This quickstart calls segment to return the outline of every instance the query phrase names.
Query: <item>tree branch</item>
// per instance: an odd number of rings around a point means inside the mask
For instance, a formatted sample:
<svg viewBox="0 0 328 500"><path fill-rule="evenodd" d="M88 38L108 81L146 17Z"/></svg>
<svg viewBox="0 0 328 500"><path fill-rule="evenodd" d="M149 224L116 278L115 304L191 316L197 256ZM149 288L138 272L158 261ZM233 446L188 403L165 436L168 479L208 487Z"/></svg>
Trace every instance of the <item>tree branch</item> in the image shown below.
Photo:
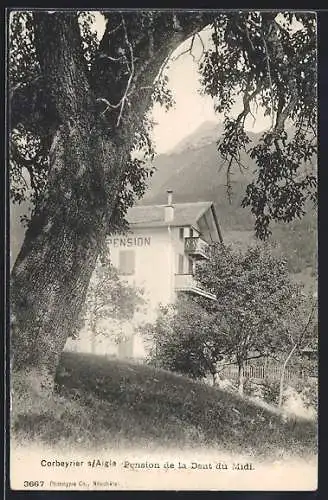
<svg viewBox="0 0 328 500"><path fill-rule="evenodd" d="M173 58L172 59L173 62L177 61L180 57L188 53L192 56L192 57L195 62L195 57L192 52L192 50L194 42L196 35L194 34L191 38L191 42L189 48L183 51L175 57Z"/></svg>
<svg viewBox="0 0 328 500"><path fill-rule="evenodd" d="M175 11L172 18L172 13L155 11L150 20L151 24L149 28L153 34L153 38L149 41L149 30L142 30L138 36L134 33L133 25L130 26L133 33L133 44L129 45L130 25L126 16L121 21L121 28L125 38L125 43L129 49L130 58L127 62L131 65L128 69L130 83L122 79L122 66L116 62L108 59L108 64L101 66L101 77L99 78L98 66L101 62L96 54L90 76L96 97L105 99L114 106L120 109L121 113L117 120L121 121L122 114L126 105L128 96L138 92L142 88L142 98L138 94L129 107L129 115L138 114L142 107L142 112L149 107L153 85L161 76L162 72L175 49L186 40L215 20L217 14L212 12L196 13ZM102 39L99 46L99 53L115 57L117 55L109 53L109 39L110 37L110 46L119 47L121 42L121 31L117 29L117 31L109 37L110 29L108 22ZM118 17L121 13L107 15L107 19L112 16L118 23ZM113 87L115 91L117 99L113 100ZM133 55L134 68L131 68L132 53ZM150 57L149 46L150 42L152 44ZM130 89L126 88L130 85Z"/></svg>
<svg viewBox="0 0 328 500"><path fill-rule="evenodd" d="M124 92L124 94L121 100L121 106L119 115L117 121L117 126L119 126L123 111L126 100L127 99L132 80L134 76L134 59L133 48L131 43L128 37L127 30L125 22L123 15L122 16L122 20L124 32L124 37L125 41L129 48L130 54L130 59L131 67L128 66L130 73L126 88Z"/></svg>
<svg viewBox="0 0 328 500"><path fill-rule="evenodd" d="M270 89L271 105L271 126L272 130L274 126L274 109L273 92L272 79L271 75L270 62L270 58L267 44L265 38L262 33L262 38L266 55L266 62L268 77Z"/></svg>
<svg viewBox="0 0 328 500"><path fill-rule="evenodd" d="M198 60L198 62L200 61L203 56L204 52L205 52L205 48L204 43L201 36L200 35L198 31L196 34L201 43L202 47L202 52Z"/></svg>

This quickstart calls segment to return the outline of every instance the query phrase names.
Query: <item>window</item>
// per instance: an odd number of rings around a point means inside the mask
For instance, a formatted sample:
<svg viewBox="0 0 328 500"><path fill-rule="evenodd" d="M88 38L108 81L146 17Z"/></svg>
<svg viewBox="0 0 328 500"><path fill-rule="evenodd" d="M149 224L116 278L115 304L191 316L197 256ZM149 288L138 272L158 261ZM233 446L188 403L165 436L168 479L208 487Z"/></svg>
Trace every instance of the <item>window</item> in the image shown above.
<svg viewBox="0 0 328 500"><path fill-rule="evenodd" d="M193 237L193 230L191 227L189 231L189 236L192 237Z"/></svg>
<svg viewBox="0 0 328 500"><path fill-rule="evenodd" d="M184 229L183 227L179 229L179 236L180 240L183 240L184 238Z"/></svg>
<svg viewBox="0 0 328 500"><path fill-rule="evenodd" d="M183 274L184 270L184 255L179 254L181 255L179 255L178 266L178 274Z"/></svg>
<svg viewBox="0 0 328 500"><path fill-rule="evenodd" d="M134 250L121 250L119 254L119 274L124 275L133 275L135 272L135 254Z"/></svg>
<svg viewBox="0 0 328 500"><path fill-rule="evenodd" d="M188 258L188 274L194 275L193 274L193 262L192 258Z"/></svg>

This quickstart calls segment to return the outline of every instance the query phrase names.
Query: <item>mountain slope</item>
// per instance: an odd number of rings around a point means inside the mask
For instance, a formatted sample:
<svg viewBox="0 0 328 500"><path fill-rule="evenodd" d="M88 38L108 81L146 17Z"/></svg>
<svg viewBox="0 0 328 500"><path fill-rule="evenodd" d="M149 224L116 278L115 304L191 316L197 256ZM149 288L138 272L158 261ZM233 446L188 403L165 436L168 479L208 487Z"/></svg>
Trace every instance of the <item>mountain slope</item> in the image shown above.
<svg viewBox="0 0 328 500"><path fill-rule="evenodd" d="M226 173L218 154L216 141L222 133L222 126L211 122L206 122L202 126L176 146L169 154L162 154L155 159L154 164L156 170L149 184L149 188L143 199L143 203L166 203L166 189L170 188L174 190L174 198L176 202L206 200L216 200L217 189L226 185ZM246 154L242 154L242 162L249 167L241 172L238 167L233 170L232 184L246 183L251 177L256 164L249 160ZM255 134L250 135L255 144L260 136Z"/></svg>
<svg viewBox="0 0 328 500"><path fill-rule="evenodd" d="M241 170L236 164L232 170L231 180L232 188L232 198L230 204L227 194L226 166L222 163L217 150L217 142L223 131L223 125L211 122L205 122L193 133L178 144L170 153L157 156L154 161L155 172L150 181L148 188L140 204L165 203L167 198L166 189L174 189L173 198L175 202L211 201L215 203L224 238L231 230L246 231L252 231L254 226L254 220L249 210L241 208L241 202L245 193L246 186L252 178L255 167L255 163L250 159L246 153L241 153L241 161L246 168ZM259 134L249 133L252 143L257 143L259 139Z"/></svg>

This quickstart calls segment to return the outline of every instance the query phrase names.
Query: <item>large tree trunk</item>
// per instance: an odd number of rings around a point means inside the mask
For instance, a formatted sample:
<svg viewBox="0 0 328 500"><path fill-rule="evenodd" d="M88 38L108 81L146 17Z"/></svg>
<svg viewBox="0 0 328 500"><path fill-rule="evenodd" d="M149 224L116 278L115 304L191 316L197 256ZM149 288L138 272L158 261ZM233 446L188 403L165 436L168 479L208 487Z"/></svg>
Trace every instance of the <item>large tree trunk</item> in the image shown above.
<svg viewBox="0 0 328 500"><path fill-rule="evenodd" d="M98 194L93 191L89 165L95 164L95 151L87 137L88 131L81 128L80 132L71 132L71 136L63 130L58 131L54 162L51 167L56 172L53 176L53 190L49 189L49 195L33 218L12 272L11 284L12 339L13 371L23 371L26 378L33 374L33 384L40 383L40 386L51 388L59 356L65 345L67 338L75 328L91 276L95 266L100 245L105 241L106 227L103 221L103 212L95 199L79 199L79 190L72 185L70 175L66 177L67 172L75 168L85 172L78 175L81 185L89 186L89 190L95 198ZM62 182L62 187L58 188L57 182Z"/></svg>
<svg viewBox="0 0 328 500"><path fill-rule="evenodd" d="M41 67L48 91L56 105L57 115L53 121L57 124L49 155L49 176L47 192L31 221L24 242L13 269L11 279L11 297L12 331L11 339L12 369L31 381L36 389L45 390L52 389L57 362L68 337L75 329L91 276L101 247L104 243L110 216L116 201L116 193L120 182L119 171L129 151L129 143L120 147L119 156L114 142L101 130L93 109L93 96L85 75L80 45L79 32L75 15L49 15L43 13L36 15L36 39ZM20 380L16 375L13 380Z"/></svg>
<svg viewBox="0 0 328 500"><path fill-rule="evenodd" d="M17 381L22 377L31 381L36 390L45 391L51 390L58 361L67 339L75 329L100 248L103 246L131 150L135 128L149 106L151 93L150 87L167 56L185 39L206 25L213 15L207 17L198 13L170 14L172 19L157 28L157 36L151 33L134 44L138 52L135 65L134 79L130 87L134 104L125 112L128 117L120 127L107 129L100 120L95 105L100 91L86 75L76 14L49 13L35 13L35 38L43 80L56 110L56 115L50 116L53 140L49 156L49 177L47 194L32 219L22 247L12 272L11 283L11 312L12 316L11 339L12 368ZM124 92L126 81L119 82L120 74L115 74L114 65L110 76ZM107 84L106 89L110 93L111 89Z"/></svg>

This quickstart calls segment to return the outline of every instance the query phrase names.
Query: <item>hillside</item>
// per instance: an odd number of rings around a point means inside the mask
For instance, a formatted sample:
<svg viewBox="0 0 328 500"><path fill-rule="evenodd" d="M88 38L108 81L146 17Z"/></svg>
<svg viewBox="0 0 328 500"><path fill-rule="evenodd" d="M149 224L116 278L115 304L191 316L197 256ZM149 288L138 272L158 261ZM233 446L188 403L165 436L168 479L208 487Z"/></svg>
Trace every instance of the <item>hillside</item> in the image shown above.
<svg viewBox="0 0 328 500"><path fill-rule="evenodd" d="M141 203L166 203L166 189L171 188L174 192L174 202L180 202L210 200L215 202L218 212L223 231L232 229L249 230L253 228L253 219L249 212L240 207L243 195L242 188L246 186L251 178L255 165L247 158L246 154L242 154L242 161L249 167L241 172L238 167L234 169L232 177L233 196L232 205L228 203L226 192L226 175L224 167L220 162L218 155L216 142L222 133L222 126L207 122L176 146L170 153L157 156L154 162L156 171L150 181L148 189ZM257 142L258 138L257 134L251 134L253 141Z"/></svg>
<svg viewBox="0 0 328 500"><path fill-rule="evenodd" d="M225 193L226 177L224 167L220 169L220 161L218 155L216 142L222 133L222 125L209 122L205 122L192 134L179 143L176 147L167 154L158 155L153 164L156 170L149 184L149 188L141 202L146 203L166 203L166 189L169 187L174 190L174 198L176 202L206 200L219 201L221 192L217 192L223 187L222 193ZM234 169L232 180L233 184L245 184L251 177L256 164L249 160L246 154L241 154L242 161L249 167L241 173L238 167ZM255 134L250 135L255 144L258 140L259 136Z"/></svg>
<svg viewBox="0 0 328 500"><path fill-rule="evenodd" d="M33 401L24 399L24 386L22 389L23 398L13 404L12 419L12 437L17 442L35 441L73 451L77 445L89 450L101 449L109 446L113 449L126 446L156 447L209 448L222 451L269 458L309 455L316 453L316 426L314 422L293 417L283 419L278 410L267 409L235 394L192 381L185 377L147 366L91 355L65 352L62 357L57 377L57 396L53 399L47 400L34 397Z"/></svg>

